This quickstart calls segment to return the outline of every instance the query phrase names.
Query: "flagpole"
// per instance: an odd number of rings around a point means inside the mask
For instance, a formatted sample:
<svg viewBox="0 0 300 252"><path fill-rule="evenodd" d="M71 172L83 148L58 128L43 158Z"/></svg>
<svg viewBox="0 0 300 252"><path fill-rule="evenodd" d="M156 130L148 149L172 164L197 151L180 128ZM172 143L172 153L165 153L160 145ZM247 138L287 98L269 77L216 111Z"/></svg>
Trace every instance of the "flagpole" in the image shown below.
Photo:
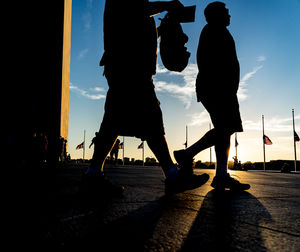
<svg viewBox="0 0 300 252"><path fill-rule="evenodd" d="M123 155L123 166L125 164L124 160L124 156L125 142L125 138L123 135L123 147L122 151Z"/></svg>
<svg viewBox="0 0 300 252"><path fill-rule="evenodd" d="M85 158L85 132L86 132L84 129L84 135L83 148L83 162Z"/></svg>
<svg viewBox="0 0 300 252"><path fill-rule="evenodd" d="M295 173L297 170L296 166L297 162L296 147L295 131L295 127L294 116L294 109L292 109L293 125L293 131L294 147L294 153L295 159L294 161Z"/></svg>
<svg viewBox="0 0 300 252"><path fill-rule="evenodd" d="M143 146L142 151L142 155L143 165L144 167L144 150L145 146L144 145L144 141L142 141Z"/></svg>
<svg viewBox="0 0 300 252"><path fill-rule="evenodd" d="M265 162L265 145L264 134L265 136L264 131L264 115L262 115L262 121L263 135L263 152L264 164L263 162L264 166L264 171L266 171Z"/></svg>
<svg viewBox="0 0 300 252"><path fill-rule="evenodd" d="M212 148L211 147L209 148L210 152L210 166L212 163ZM211 124L209 124L209 130L211 130Z"/></svg>
<svg viewBox="0 0 300 252"><path fill-rule="evenodd" d="M237 133L235 133L235 143L236 157L237 161L238 160L237 149L237 145L238 147L237 142Z"/></svg>
<svg viewBox="0 0 300 252"><path fill-rule="evenodd" d="M186 124L186 149L188 146L188 126Z"/></svg>

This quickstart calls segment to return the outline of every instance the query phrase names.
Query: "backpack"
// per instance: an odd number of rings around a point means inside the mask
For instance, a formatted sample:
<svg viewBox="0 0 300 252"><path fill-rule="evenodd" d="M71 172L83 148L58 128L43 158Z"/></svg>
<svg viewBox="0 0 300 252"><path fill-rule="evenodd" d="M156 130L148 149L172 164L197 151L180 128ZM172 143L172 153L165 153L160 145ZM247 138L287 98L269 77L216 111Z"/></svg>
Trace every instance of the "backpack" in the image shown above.
<svg viewBox="0 0 300 252"><path fill-rule="evenodd" d="M182 72L187 66L189 60L190 54L185 46L188 40L188 37L183 31L179 20L173 16L167 13L163 19L161 19L161 24L158 29L158 33L160 36L160 54L163 65L169 70L172 71Z"/></svg>

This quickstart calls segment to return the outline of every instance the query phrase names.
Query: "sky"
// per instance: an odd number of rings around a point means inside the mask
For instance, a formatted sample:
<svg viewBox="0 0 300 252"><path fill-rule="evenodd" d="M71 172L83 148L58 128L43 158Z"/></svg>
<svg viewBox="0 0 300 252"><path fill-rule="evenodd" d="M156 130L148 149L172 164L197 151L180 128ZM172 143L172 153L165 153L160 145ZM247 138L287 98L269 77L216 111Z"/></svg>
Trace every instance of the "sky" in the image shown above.
<svg viewBox="0 0 300 252"><path fill-rule="evenodd" d="M296 131L300 136L300 4L300 0L229 0L224 2L229 10L231 17L231 23L228 29L234 38L241 71L238 95L244 132L237 134L238 144L238 158L243 162L249 161L256 162L263 161L262 122L262 115L264 115L265 134L272 140L273 144L266 146L266 161L279 159L294 160L294 151L292 117L292 109L295 109L295 125ZM88 147L100 125L103 117L105 99L108 86L103 74L103 68L99 67L99 62L103 52L103 20L104 0L72 0L72 11L70 86L69 141L68 151L73 159L82 158L83 150L76 150L76 146L83 141L84 129L86 133L86 145L85 158L91 158L94 149ZM195 23L182 24L183 29L190 39L186 45L191 54L189 64L183 72L171 72L164 67L158 54L157 73L153 78L156 92L161 104L167 141L173 161L173 151L184 148L186 133L186 125L188 129L188 145L194 143L208 131L211 123L209 115L201 104L196 101L195 86L195 81L197 74L196 54L200 33L206 23L203 12L208 3L213 1L201 0L181 0L185 6L196 5ZM125 137L125 157L142 159L142 150L137 148L142 140L132 137ZM209 150L205 150L194 158L203 162L210 160ZM145 144L145 157L155 157L149 147ZM232 136L230 158L235 155L234 136ZM164 16L165 12L155 16L156 26L160 24L158 18ZM297 156L300 160L300 142L297 142ZM120 113L130 113L124 110L120 107ZM122 151L118 155L122 159ZM213 153L212 160L216 161ZM122 143L123 137L119 136Z"/></svg>

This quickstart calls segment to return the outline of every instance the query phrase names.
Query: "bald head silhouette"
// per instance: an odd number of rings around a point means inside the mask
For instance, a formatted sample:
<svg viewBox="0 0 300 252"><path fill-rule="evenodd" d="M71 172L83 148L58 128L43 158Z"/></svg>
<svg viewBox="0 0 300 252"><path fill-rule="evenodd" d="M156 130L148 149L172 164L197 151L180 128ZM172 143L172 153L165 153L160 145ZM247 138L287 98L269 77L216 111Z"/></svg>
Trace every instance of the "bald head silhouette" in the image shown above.
<svg viewBox="0 0 300 252"><path fill-rule="evenodd" d="M229 26L230 22L230 18L229 11L225 6L226 6L225 3L217 1L209 4L207 6L204 11L204 13L207 23L210 24L218 25L223 26Z"/></svg>

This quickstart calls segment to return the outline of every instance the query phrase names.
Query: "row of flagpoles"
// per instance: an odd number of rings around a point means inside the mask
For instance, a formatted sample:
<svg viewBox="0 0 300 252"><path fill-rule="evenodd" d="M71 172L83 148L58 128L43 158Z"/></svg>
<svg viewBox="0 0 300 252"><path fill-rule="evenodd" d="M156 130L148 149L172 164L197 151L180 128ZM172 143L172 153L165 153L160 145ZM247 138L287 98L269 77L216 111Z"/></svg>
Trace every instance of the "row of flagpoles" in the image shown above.
<svg viewBox="0 0 300 252"><path fill-rule="evenodd" d="M263 161L264 159L263 166L265 171L266 169L266 164L265 145L271 145L273 144L270 138L265 134L264 121L264 115L262 115L262 120L263 150ZM296 132L295 128L294 113L294 109L292 109L293 132L294 146L294 165L295 171L297 171L297 167L296 166L297 162L296 147L296 142L300 141L298 134ZM77 144L76 150L83 149L83 161L85 158L85 129L84 131L84 138L82 143L78 145ZM142 156L143 166L144 164L144 141L143 141L138 145L137 149L142 149ZM123 140L124 141L119 144L119 149L122 149L123 153L123 165L124 163L124 149L125 151L124 145L125 141L125 137L123 135ZM185 148L189 147L188 146L188 128L186 125L186 141L184 144ZM237 139L237 134L235 134L235 141L236 159L237 157L237 148L238 144ZM210 163L212 159L211 147L210 150ZM211 123L208 128L211 129Z"/></svg>
<svg viewBox="0 0 300 252"><path fill-rule="evenodd" d="M263 161L264 172L266 169L266 164L265 145L271 145L273 144L270 138L265 134L264 127L264 115L262 115L262 123L263 143L263 155L264 163ZM297 170L297 163L296 146L296 142L299 142L300 140L298 135L296 132L295 128L294 113L294 109L292 109L292 114L293 128L294 156L294 165L295 173ZM235 150L236 154L235 158L237 159L237 150L238 144L237 137L237 133L235 133ZM182 145L184 145L186 149L188 146L188 128L186 125L186 142ZM210 163L212 163L212 151L210 147ZM209 130L211 130L211 124L209 124Z"/></svg>
<svg viewBox="0 0 300 252"><path fill-rule="evenodd" d="M298 135L296 132L295 128L294 113L294 109L292 109L292 113L293 131L293 135L294 153L294 167L295 173L297 170L297 161L296 146L296 142L299 142L300 140ZM263 138L263 150L264 166L264 170L266 170L265 162L266 158L265 153L265 145L271 145L273 144L270 138L265 134L264 127L264 115L262 115L262 120Z"/></svg>
<svg viewBox="0 0 300 252"><path fill-rule="evenodd" d="M85 158L85 132L86 132L84 129L84 137L83 142L76 146L76 150L78 150L82 149L83 151L83 161ZM122 149L123 163L124 166L124 156L125 158L124 153L125 150L124 145L125 141L125 137L123 135L123 142L120 143L118 147L120 149ZM142 149L142 155L143 167L144 165L144 141L142 141L141 144L138 145L137 149Z"/></svg>
<svg viewBox="0 0 300 252"><path fill-rule="evenodd" d="M143 167L144 165L144 151L145 147L144 145L144 141L142 141L141 144L138 145L137 149L142 149L142 157ZM122 149L123 151L123 166L124 164L124 152L125 148L124 147L125 138L123 135L123 142L119 144L119 149Z"/></svg>

